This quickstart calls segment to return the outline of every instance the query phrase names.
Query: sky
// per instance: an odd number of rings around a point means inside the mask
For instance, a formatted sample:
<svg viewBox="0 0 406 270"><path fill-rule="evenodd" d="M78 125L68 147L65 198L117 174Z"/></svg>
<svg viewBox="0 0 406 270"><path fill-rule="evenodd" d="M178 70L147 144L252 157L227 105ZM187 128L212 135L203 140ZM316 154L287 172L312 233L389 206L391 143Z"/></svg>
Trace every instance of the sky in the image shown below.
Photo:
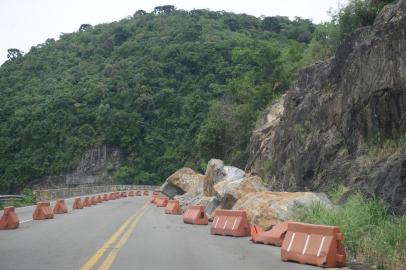
<svg viewBox="0 0 406 270"><path fill-rule="evenodd" d="M345 4L347 0L252 0L246 1L236 0L134 0L15 0L0 0L0 64L7 60L7 49L15 48L27 53L31 47L44 42L48 38L58 39L60 33L69 33L78 30L81 24L86 23L94 25L101 23L113 22L134 14L134 12L141 9L150 12L157 6L169 4L174 5L178 9L190 10L195 9L209 9L215 11L222 10L237 13L244 13L256 16L272 16L279 15L293 18L297 16L311 19L316 23L330 20L327 11L331 8L336 9L341 5Z"/></svg>

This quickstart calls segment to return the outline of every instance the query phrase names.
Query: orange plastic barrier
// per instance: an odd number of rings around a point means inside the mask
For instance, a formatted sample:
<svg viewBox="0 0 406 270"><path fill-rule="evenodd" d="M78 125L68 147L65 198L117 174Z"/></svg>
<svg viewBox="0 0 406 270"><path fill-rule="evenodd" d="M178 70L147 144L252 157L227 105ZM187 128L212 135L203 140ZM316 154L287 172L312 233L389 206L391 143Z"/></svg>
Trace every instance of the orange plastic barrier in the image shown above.
<svg viewBox="0 0 406 270"><path fill-rule="evenodd" d="M230 210L215 210L213 222L211 228L211 234L215 235L219 235L240 237L249 236L250 234L250 226L248 220L247 215L245 210L240 210L236 211Z"/></svg>
<svg viewBox="0 0 406 270"><path fill-rule="evenodd" d="M102 195L98 195L96 199L97 203L102 203L103 201L102 197L100 196Z"/></svg>
<svg viewBox="0 0 406 270"><path fill-rule="evenodd" d="M115 192L115 195L116 199L120 199L121 197L120 193L119 192Z"/></svg>
<svg viewBox="0 0 406 270"><path fill-rule="evenodd" d="M33 217L34 220L53 219L54 215L49 202L37 202L36 209L34 210Z"/></svg>
<svg viewBox="0 0 406 270"><path fill-rule="evenodd" d="M109 194L104 194L102 198L103 201L108 201L109 200L108 195Z"/></svg>
<svg viewBox="0 0 406 270"><path fill-rule="evenodd" d="M166 215L167 214L180 215L181 213L180 204L178 200L168 200L167 203L165 210Z"/></svg>
<svg viewBox="0 0 406 270"><path fill-rule="evenodd" d="M127 197L127 193L125 192L121 192L121 197Z"/></svg>
<svg viewBox="0 0 406 270"><path fill-rule="evenodd" d="M327 226L293 222L289 222L287 226L287 232L281 248L281 259L284 261L293 261L305 264L311 264L323 267L341 267L346 265L346 256L343 245L343 236L337 226Z"/></svg>
<svg viewBox="0 0 406 270"><path fill-rule="evenodd" d="M128 194L128 196L132 197L135 196L134 191L129 191Z"/></svg>
<svg viewBox="0 0 406 270"><path fill-rule="evenodd" d="M150 204L151 203L155 204L156 203L156 199L159 197L153 195L150 200Z"/></svg>
<svg viewBox="0 0 406 270"><path fill-rule="evenodd" d="M140 190L136 191L136 196L142 196L142 194Z"/></svg>
<svg viewBox="0 0 406 270"><path fill-rule="evenodd" d="M86 207L91 207L92 206L91 201L89 197L85 197L83 202L83 206Z"/></svg>
<svg viewBox="0 0 406 270"><path fill-rule="evenodd" d="M71 208L76 209L83 209L83 207L84 207L82 203L81 198L75 198L73 205L73 207Z"/></svg>
<svg viewBox="0 0 406 270"><path fill-rule="evenodd" d="M92 196L90 201L91 203L91 205L96 205L97 203L96 197L94 196Z"/></svg>
<svg viewBox="0 0 406 270"><path fill-rule="evenodd" d="M256 243L271 244L269 245L281 246L282 244L287 231L287 226L288 222L283 222L273 226L271 230L267 231L265 231L260 227L256 226L252 226L251 229L251 235L252 239L251 240Z"/></svg>
<svg viewBox="0 0 406 270"><path fill-rule="evenodd" d="M159 207L166 207L168 202L168 199L163 197L159 197L161 198L157 198L156 201L156 206Z"/></svg>
<svg viewBox="0 0 406 270"><path fill-rule="evenodd" d="M183 215L183 219L184 223L187 223L197 225L207 225L208 223L208 217L205 211L206 206L204 205L189 205L187 209Z"/></svg>
<svg viewBox="0 0 406 270"><path fill-rule="evenodd" d="M15 210L14 206L8 206L10 207L5 207L3 213L2 217L0 219L0 228L1 230L10 229L17 229L19 226L19 220L15 212Z"/></svg>
<svg viewBox="0 0 406 270"><path fill-rule="evenodd" d="M144 196L148 196L149 194L149 193L146 189L143 193Z"/></svg>
<svg viewBox="0 0 406 270"><path fill-rule="evenodd" d="M154 190L152 195L159 195L160 193L160 191L158 190Z"/></svg>
<svg viewBox="0 0 406 270"><path fill-rule="evenodd" d="M58 199L56 202L55 207L54 205L53 213L56 214L63 214L68 212L67 207L64 200L62 199Z"/></svg>
<svg viewBox="0 0 406 270"><path fill-rule="evenodd" d="M116 198L114 193L110 193L109 196L109 200L115 200Z"/></svg>

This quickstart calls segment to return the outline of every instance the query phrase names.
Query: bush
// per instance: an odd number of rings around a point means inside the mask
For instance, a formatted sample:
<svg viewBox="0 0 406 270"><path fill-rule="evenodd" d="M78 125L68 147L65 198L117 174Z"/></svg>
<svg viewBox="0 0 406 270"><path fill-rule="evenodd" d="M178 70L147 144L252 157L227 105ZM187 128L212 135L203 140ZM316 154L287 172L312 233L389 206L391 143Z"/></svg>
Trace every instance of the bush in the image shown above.
<svg viewBox="0 0 406 270"><path fill-rule="evenodd" d="M295 219L304 222L317 224L334 225L339 226L345 237L344 243L349 256L360 262L374 265L379 269L399 269L406 264L406 217L394 217L390 212L388 207L376 198L368 199L360 194L355 194L343 205L332 210L323 207L319 204L315 204L308 208L300 208L295 214Z"/></svg>

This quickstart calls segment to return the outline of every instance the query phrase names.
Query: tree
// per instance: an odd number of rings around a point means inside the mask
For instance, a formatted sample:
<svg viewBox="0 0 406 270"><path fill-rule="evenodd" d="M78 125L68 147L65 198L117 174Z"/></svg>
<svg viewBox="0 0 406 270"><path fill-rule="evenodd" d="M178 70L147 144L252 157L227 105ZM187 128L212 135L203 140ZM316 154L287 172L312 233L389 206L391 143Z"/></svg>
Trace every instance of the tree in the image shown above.
<svg viewBox="0 0 406 270"><path fill-rule="evenodd" d="M171 5L164 5L162 6L158 6L154 8L154 14L168 14L174 11L175 11L175 6Z"/></svg>
<svg viewBox="0 0 406 270"><path fill-rule="evenodd" d="M18 57L22 56L22 52L19 50L15 48L11 48L7 50L7 57L9 60L13 60L18 58Z"/></svg>
<svg viewBox="0 0 406 270"><path fill-rule="evenodd" d="M81 24L80 29L79 27L79 32L82 32L92 29L92 25L88 24Z"/></svg>
<svg viewBox="0 0 406 270"><path fill-rule="evenodd" d="M148 13L144 10L137 10L134 14L134 16L142 16L147 14Z"/></svg>

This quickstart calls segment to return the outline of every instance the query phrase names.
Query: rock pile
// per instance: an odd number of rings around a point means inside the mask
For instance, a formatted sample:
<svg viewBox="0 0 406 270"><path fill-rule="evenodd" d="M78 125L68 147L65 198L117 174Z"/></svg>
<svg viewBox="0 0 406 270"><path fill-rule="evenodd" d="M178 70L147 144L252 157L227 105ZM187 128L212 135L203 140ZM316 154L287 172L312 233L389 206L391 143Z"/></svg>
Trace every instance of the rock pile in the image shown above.
<svg viewBox="0 0 406 270"><path fill-rule="evenodd" d="M208 164L205 175L200 174L189 168L182 168L170 175L160 189L167 197L178 199L183 213L189 204L206 205L206 213L211 217L215 209L229 209L238 210L245 209L252 224L258 225L266 229L275 224L289 219L293 210L298 207L310 205L314 203L319 203L326 206L332 206L332 204L325 194L321 193L305 192L276 192L268 191L268 189L260 177L247 174L239 168L224 165L223 161L216 159L211 159Z"/></svg>

